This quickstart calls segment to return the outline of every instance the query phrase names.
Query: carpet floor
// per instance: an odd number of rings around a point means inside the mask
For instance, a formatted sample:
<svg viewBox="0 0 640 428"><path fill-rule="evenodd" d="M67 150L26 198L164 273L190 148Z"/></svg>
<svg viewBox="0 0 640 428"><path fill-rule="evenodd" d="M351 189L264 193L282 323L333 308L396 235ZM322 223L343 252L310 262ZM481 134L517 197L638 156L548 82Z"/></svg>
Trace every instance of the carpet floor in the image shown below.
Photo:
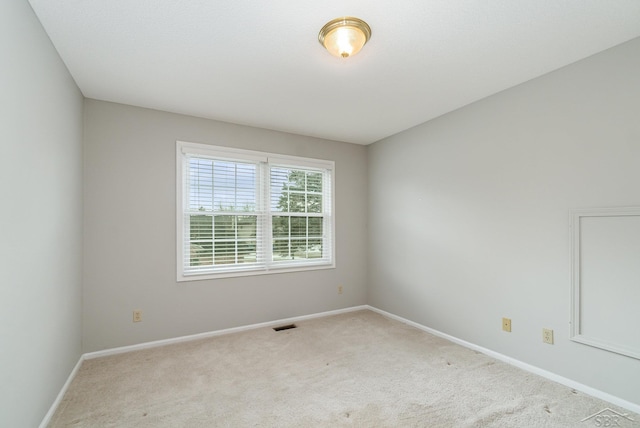
<svg viewBox="0 0 640 428"><path fill-rule="evenodd" d="M418 427L598 427L595 417L581 422L586 418L607 408L629 416L617 420L620 427L640 426L640 416L597 399L370 311L365 310L295 323L297 328L277 332L269 327L84 361L51 421L50 427Z"/></svg>

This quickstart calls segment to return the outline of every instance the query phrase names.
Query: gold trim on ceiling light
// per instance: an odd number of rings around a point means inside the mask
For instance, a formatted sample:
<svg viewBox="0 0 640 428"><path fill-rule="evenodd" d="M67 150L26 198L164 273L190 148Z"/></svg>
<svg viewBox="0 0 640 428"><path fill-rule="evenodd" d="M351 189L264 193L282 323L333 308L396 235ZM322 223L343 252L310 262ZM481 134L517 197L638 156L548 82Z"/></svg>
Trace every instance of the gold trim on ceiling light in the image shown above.
<svg viewBox="0 0 640 428"><path fill-rule="evenodd" d="M328 52L337 57L347 58L358 53L371 37L371 29L367 23L359 18L351 17L341 17L333 20L324 25L320 31L318 37L319 42L326 48Z"/></svg>

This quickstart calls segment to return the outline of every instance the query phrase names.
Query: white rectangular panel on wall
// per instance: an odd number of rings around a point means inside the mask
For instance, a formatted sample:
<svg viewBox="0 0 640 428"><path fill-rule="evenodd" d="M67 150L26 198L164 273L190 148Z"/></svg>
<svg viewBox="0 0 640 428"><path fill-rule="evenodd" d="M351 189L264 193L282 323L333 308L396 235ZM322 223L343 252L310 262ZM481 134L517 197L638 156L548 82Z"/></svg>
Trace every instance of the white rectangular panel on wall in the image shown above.
<svg viewBox="0 0 640 428"><path fill-rule="evenodd" d="M605 208L572 211L573 250L572 340L621 354L640 359L640 208Z"/></svg>

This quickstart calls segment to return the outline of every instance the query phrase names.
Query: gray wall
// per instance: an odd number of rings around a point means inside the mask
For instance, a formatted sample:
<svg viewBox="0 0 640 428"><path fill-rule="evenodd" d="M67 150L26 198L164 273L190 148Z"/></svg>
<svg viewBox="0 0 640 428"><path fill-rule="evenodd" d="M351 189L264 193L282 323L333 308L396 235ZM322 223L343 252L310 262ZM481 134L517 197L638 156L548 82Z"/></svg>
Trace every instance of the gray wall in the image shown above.
<svg viewBox="0 0 640 428"><path fill-rule="evenodd" d="M35 427L42 420L81 355L81 330L82 160L82 96L27 2L10 0L0 2L0 128L2 132L2 155L0 159L0 309L0 427Z"/></svg>
<svg viewBox="0 0 640 428"><path fill-rule="evenodd" d="M93 100L85 100L85 145L84 172L85 248L83 314L83 348L86 352L337 309L366 303L366 217L367 201L366 147L305 137ZM336 163L336 193L337 265L336 269L176 283L175 140L203 143L332 160ZM143 310L143 322L132 324L133 309ZM337 285L343 285L344 293L338 296Z"/></svg>
<svg viewBox="0 0 640 428"><path fill-rule="evenodd" d="M370 248L368 302L373 306L640 404L640 361L569 341L571 268L568 212L571 208L640 206L640 38L503 92L369 146L369 232ZM541 328L554 328L556 345L542 344ZM501 317L512 317L513 333L501 332Z"/></svg>

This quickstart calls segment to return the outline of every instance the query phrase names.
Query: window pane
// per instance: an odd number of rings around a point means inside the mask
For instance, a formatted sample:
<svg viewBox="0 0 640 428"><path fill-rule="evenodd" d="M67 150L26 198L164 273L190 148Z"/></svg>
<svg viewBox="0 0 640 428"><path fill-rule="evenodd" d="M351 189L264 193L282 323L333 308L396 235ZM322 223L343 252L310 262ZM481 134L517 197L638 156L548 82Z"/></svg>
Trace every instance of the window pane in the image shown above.
<svg viewBox="0 0 640 428"><path fill-rule="evenodd" d="M281 212L289 212L288 191L288 175L289 171L283 168L273 167L270 170L270 184L271 200L270 202L272 211Z"/></svg>
<svg viewBox="0 0 640 428"><path fill-rule="evenodd" d="M205 266L213 264L213 252L211 243L190 243L190 255L189 266Z"/></svg>
<svg viewBox="0 0 640 428"><path fill-rule="evenodd" d="M189 159L188 189L189 199L189 209L195 210L208 211L212 211L213 173L213 162L209 160L194 158Z"/></svg>
<svg viewBox="0 0 640 428"><path fill-rule="evenodd" d="M215 216L214 225L214 240L222 240L235 239L236 235L235 222L236 219L235 216Z"/></svg>
<svg viewBox="0 0 640 428"><path fill-rule="evenodd" d="M289 212L289 194L286 192L273 193L272 191L271 198L271 210L274 212Z"/></svg>
<svg viewBox="0 0 640 428"><path fill-rule="evenodd" d="M305 212L306 199L306 195L303 193L289 193L289 212Z"/></svg>
<svg viewBox="0 0 640 428"><path fill-rule="evenodd" d="M225 264L235 264L236 260L236 252L235 248L236 244L235 242L215 242L214 249L214 256L216 265Z"/></svg>
<svg viewBox="0 0 640 428"><path fill-rule="evenodd" d="M291 239L291 251L293 259L303 259L307 258L306 255L307 246L306 245L306 239Z"/></svg>
<svg viewBox="0 0 640 428"><path fill-rule="evenodd" d="M291 223L291 237L306 237L307 231L306 220L308 219L305 217L291 217L290 221Z"/></svg>
<svg viewBox="0 0 640 428"><path fill-rule="evenodd" d="M308 233L310 237L323 237L323 218L319 217L310 217L308 220Z"/></svg>
<svg viewBox="0 0 640 428"><path fill-rule="evenodd" d="M257 216L237 216L237 233L238 239L246 239L251 238L255 239L257 234Z"/></svg>
<svg viewBox="0 0 640 428"><path fill-rule="evenodd" d="M316 213L323 213L323 173L277 167L270 168L271 176L270 182L271 190L271 201L270 199L271 210L275 212L288 212L303 213L307 212Z"/></svg>
<svg viewBox="0 0 640 428"><path fill-rule="evenodd" d="M235 195L232 190L223 190L216 187L214 197L214 211L235 211Z"/></svg>
<svg viewBox="0 0 640 428"><path fill-rule="evenodd" d="M236 210L248 212L256 210L256 175L257 173L255 164L237 164L236 197L237 195L236 206Z"/></svg>
<svg viewBox="0 0 640 428"><path fill-rule="evenodd" d="M273 261L300 260L309 259L322 258L323 254L323 218L320 217L274 216L272 229L274 234L273 251ZM286 231L289 226L290 236Z"/></svg>
<svg viewBox="0 0 640 428"><path fill-rule="evenodd" d="M189 223L190 238L192 241L199 240L211 240L213 236L212 221L213 217L209 215L190 215L189 218Z"/></svg>
<svg viewBox="0 0 640 428"><path fill-rule="evenodd" d="M290 260L290 247L288 239L274 239L273 244L273 260L275 261L286 260Z"/></svg>
<svg viewBox="0 0 640 428"><path fill-rule="evenodd" d="M256 211L255 194L255 189L252 189L249 193L249 191L244 192L239 188L236 197L236 203L235 210L243 212L252 212Z"/></svg>
<svg viewBox="0 0 640 428"><path fill-rule="evenodd" d="M322 173L308 172L307 175L307 192L315 192L322 193Z"/></svg>
<svg viewBox="0 0 640 428"><path fill-rule="evenodd" d="M277 186L277 187L282 188L282 184L288 182L289 169L278 167L271 167L271 183Z"/></svg>
<svg viewBox="0 0 640 428"><path fill-rule="evenodd" d="M214 210L221 211L240 211L251 212L256 210L257 204L257 194L256 190L257 176L257 168L255 164L249 164L226 161L213 161L213 198L212 205Z"/></svg>
<svg viewBox="0 0 640 428"><path fill-rule="evenodd" d="M322 211L322 195L307 194L307 211L305 212L316 213L321 213Z"/></svg>
<svg viewBox="0 0 640 428"><path fill-rule="evenodd" d="M289 236L289 217L281 216L272 216L272 233L275 238L283 238Z"/></svg>
<svg viewBox="0 0 640 428"><path fill-rule="evenodd" d="M323 240L321 239L309 239L308 242L308 249L307 247L308 254L308 258L312 259L313 258L322 258L323 250Z"/></svg>
<svg viewBox="0 0 640 428"><path fill-rule="evenodd" d="M271 194L271 210L278 212L306 212L306 176L306 172L302 170L292 170L273 166L270 170L271 176L270 180Z"/></svg>
<svg viewBox="0 0 640 428"><path fill-rule="evenodd" d="M256 241L240 241L238 244L238 263L256 263Z"/></svg>
<svg viewBox="0 0 640 428"><path fill-rule="evenodd" d="M290 191L306 191L306 175L304 171L296 170L289 170L288 179L288 187Z"/></svg>

